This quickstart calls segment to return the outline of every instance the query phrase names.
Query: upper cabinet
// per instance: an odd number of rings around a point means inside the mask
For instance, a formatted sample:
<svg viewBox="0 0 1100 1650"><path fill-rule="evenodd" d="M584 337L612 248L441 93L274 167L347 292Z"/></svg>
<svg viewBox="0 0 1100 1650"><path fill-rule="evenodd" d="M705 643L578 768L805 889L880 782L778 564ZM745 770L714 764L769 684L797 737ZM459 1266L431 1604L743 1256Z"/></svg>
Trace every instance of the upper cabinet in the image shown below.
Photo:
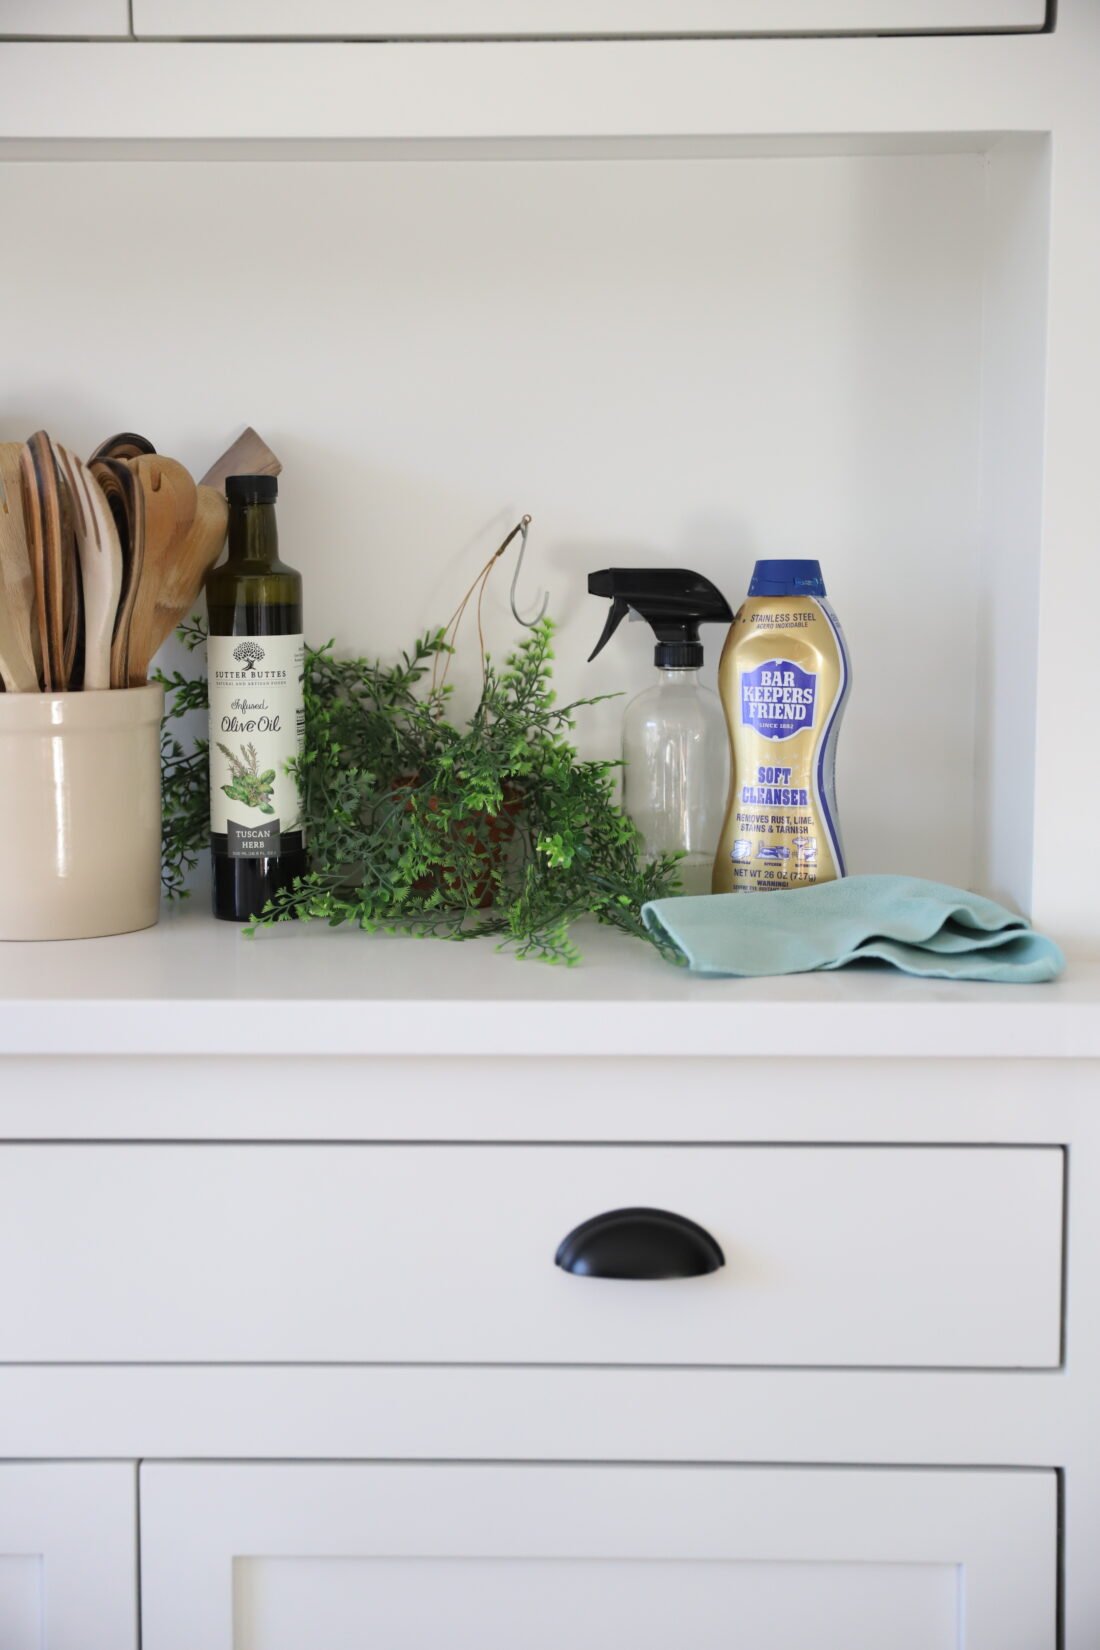
<svg viewBox="0 0 1100 1650"><path fill-rule="evenodd" d="M130 25L128 0L0 0L0 40L13 38L52 39L110 38L129 37Z"/></svg>
<svg viewBox="0 0 1100 1650"><path fill-rule="evenodd" d="M1047 27L1048 0L133 0L134 32L144 38L360 39L705 36L711 37L837 35L1038 31Z"/></svg>

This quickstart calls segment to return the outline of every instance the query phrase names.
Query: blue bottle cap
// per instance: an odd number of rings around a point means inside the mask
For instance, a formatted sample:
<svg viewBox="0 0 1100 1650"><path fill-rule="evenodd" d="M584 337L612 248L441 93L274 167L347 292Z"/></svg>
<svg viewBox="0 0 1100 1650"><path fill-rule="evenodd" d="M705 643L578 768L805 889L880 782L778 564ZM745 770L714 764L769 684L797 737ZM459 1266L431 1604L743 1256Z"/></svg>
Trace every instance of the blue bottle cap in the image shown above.
<svg viewBox="0 0 1100 1650"><path fill-rule="evenodd" d="M748 593L749 597L791 596L824 597L826 592L819 561L806 559L765 559L756 561Z"/></svg>

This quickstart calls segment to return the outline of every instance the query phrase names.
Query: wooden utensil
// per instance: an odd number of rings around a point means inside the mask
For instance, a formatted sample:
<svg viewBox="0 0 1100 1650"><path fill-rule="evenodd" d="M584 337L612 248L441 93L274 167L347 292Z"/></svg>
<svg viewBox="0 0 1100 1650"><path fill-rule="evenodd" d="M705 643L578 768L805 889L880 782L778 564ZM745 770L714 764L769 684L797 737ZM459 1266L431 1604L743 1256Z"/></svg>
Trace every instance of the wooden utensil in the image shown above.
<svg viewBox="0 0 1100 1650"><path fill-rule="evenodd" d="M89 466L105 459L114 459L127 460L146 454L154 454L156 449L144 436L131 432L121 432L103 441L94 451L88 461Z"/></svg>
<svg viewBox="0 0 1100 1650"><path fill-rule="evenodd" d="M115 622L111 653L110 684L113 689L128 686L129 640L133 611L140 584L144 552L144 496L137 477L125 460L102 459L89 466L107 502L117 529L122 557L122 586Z"/></svg>
<svg viewBox="0 0 1100 1650"><path fill-rule="evenodd" d="M83 687L87 690L105 690L111 686L111 648L122 586L123 562L118 532L108 502L89 468L73 454L55 442L55 453L73 499L76 547L82 587L84 622L84 656Z"/></svg>
<svg viewBox="0 0 1100 1650"><path fill-rule="evenodd" d="M25 530L20 473L21 443L1 443L0 448L0 677L7 692L37 692L40 686L34 641L37 631L34 603L34 583Z"/></svg>
<svg viewBox="0 0 1100 1650"><path fill-rule="evenodd" d="M243 433L215 462L201 479L201 485L208 485L223 493L226 476L238 474L278 475L282 468L281 462L252 427L246 427Z"/></svg>
<svg viewBox="0 0 1100 1650"><path fill-rule="evenodd" d="M48 434L41 430L28 439L20 454L20 469L27 540L35 586L35 602L45 691L67 691L76 653L79 624L79 591L76 573L72 510L68 487L58 467Z"/></svg>
<svg viewBox="0 0 1100 1650"><path fill-rule="evenodd" d="M160 455L143 455L127 462L138 482L144 501L144 547L141 574L130 625L127 676L129 686L140 686L146 681L149 663L159 643L158 603L171 578L173 564L190 532L197 508L197 491L193 480L182 464Z"/></svg>
<svg viewBox="0 0 1100 1650"><path fill-rule="evenodd" d="M166 570L163 583L159 590L151 637L151 657L191 611L198 597L207 574L218 558L225 540L228 518L228 503L223 495L205 484L197 488L197 507L191 528Z"/></svg>

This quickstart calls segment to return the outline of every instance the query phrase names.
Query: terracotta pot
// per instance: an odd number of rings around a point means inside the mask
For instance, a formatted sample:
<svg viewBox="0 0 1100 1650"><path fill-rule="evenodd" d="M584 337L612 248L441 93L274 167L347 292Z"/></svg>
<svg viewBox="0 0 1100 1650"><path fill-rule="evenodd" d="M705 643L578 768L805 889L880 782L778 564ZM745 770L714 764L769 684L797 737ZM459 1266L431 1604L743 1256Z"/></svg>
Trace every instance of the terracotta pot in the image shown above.
<svg viewBox="0 0 1100 1650"><path fill-rule="evenodd" d="M0 693L0 940L73 939L117 934L150 927L157 921L160 903L161 809L159 732L163 709L163 688L153 684L131 689L46 694Z"/></svg>
<svg viewBox="0 0 1100 1650"><path fill-rule="evenodd" d="M468 823L454 823L451 828L457 840L465 840L475 846L478 856L486 862L486 875L476 883L473 892L475 905L482 910L493 903L494 889L490 874L499 866L508 847L515 835L516 819L521 807L521 800L517 792L506 788L501 811L492 815L484 813L470 816ZM429 874L413 883L414 892L427 895L441 886L446 897L447 886L437 874ZM419 782L415 775L398 779L400 787L415 787ZM429 811L439 811L439 799L433 796L425 800ZM479 835L477 827L487 827L483 838ZM411 807L411 801L406 803L407 808Z"/></svg>

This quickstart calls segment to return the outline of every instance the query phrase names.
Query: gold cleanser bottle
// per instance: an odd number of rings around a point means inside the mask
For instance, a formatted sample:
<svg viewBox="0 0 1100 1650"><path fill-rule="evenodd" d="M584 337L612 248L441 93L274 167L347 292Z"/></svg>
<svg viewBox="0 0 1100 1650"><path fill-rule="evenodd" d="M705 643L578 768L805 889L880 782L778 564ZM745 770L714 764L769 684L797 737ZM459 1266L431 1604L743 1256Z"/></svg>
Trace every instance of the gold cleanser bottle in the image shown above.
<svg viewBox="0 0 1100 1650"><path fill-rule="evenodd" d="M794 889L846 875L835 800L835 757L838 732L850 684L850 663L840 626L825 598L825 587L817 560L758 560L746 600L735 616L719 664L719 686L732 741L730 801L715 863L712 884L714 893Z"/></svg>

